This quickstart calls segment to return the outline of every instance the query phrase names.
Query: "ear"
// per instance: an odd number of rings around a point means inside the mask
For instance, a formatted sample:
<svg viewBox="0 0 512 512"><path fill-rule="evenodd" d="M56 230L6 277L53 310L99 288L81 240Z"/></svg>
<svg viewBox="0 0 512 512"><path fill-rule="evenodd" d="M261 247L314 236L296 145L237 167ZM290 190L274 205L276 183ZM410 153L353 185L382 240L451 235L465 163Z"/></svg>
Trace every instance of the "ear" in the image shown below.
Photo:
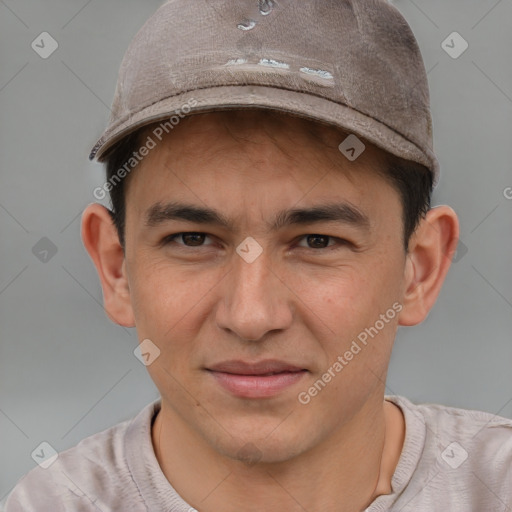
<svg viewBox="0 0 512 512"><path fill-rule="evenodd" d="M399 317L399 324L406 326L415 325L423 321L434 304L438 296L456 250L459 236L459 223L456 213L447 206L438 206L428 211L426 216L420 223L410 240L409 249L406 260L405 277L405 287L403 299L403 308Z"/></svg>
<svg viewBox="0 0 512 512"><path fill-rule="evenodd" d="M95 203L89 205L85 210L82 216L82 238L84 245L95 265L102 285L104 305L106 313L113 322L126 327L135 327L133 311L130 298L130 293L126 271L124 252L119 240L118 234L108 209L99 204Z"/></svg>

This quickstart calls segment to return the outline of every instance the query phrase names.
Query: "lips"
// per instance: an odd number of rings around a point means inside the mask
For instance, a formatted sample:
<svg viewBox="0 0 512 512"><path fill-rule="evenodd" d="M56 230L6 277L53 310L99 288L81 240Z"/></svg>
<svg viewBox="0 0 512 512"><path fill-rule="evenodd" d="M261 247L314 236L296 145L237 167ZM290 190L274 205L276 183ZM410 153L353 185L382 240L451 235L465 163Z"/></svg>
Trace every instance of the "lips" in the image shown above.
<svg viewBox="0 0 512 512"><path fill-rule="evenodd" d="M284 362L276 360L267 360L254 363L250 363L238 360L233 360L220 363L209 368L211 370L225 373L243 375L266 375L287 372L297 372L304 369Z"/></svg>
<svg viewBox="0 0 512 512"><path fill-rule="evenodd" d="M232 360L213 365L207 369L221 387L232 394L242 398L267 398L278 394L300 381L308 370L279 360L268 360L251 363L239 360Z"/></svg>

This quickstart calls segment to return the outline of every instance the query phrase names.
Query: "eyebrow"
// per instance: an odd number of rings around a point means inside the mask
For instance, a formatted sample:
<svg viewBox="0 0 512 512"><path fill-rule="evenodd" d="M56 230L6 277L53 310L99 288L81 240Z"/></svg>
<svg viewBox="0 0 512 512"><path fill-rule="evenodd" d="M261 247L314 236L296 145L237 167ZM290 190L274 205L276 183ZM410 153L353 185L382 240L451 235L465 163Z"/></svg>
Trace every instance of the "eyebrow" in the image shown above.
<svg viewBox="0 0 512 512"><path fill-rule="evenodd" d="M368 229L370 225L370 220L364 213L352 204L345 202L333 203L321 204L306 208L294 208L278 212L272 223L267 223L268 231L276 231L286 226L295 225L304 225L329 221L341 222L355 227ZM172 220L181 220L197 224L216 225L234 231L234 222L216 210L206 207L200 207L195 205L177 202L162 203L158 202L151 206L145 213L145 224L149 227L155 227Z"/></svg>

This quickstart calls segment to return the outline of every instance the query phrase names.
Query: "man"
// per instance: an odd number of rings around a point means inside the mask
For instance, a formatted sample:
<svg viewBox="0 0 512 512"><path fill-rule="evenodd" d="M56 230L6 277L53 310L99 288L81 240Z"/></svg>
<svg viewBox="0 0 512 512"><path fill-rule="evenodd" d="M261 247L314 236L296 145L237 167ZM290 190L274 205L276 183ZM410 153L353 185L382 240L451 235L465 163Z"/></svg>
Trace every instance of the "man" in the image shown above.
<svg viewBox="0 0 512 512"><path fill-rule="evenodd" d="M89 205L82 218L82 238L101 279L106 312L116 324L137 328L141 356L162 397L133 419L86 439L60 455L47 469L37 468L20 481L7 502L7 512L46 510L193 511L471 511L505 510L512 506L512 421L481 412L430 405L415 405L404 397L384 395L387 370L397 328L423 322L437 297L458 243L457 215L448 206L430 207L431 188L438 180L439 166L433 150L427 79L417 43L402 16L385 1L280 1L173 0L163 5L134 38L121 67L111 123L91 154L107 164L107 182L95 194L111 193L112 212L98 204Z"/></svg>

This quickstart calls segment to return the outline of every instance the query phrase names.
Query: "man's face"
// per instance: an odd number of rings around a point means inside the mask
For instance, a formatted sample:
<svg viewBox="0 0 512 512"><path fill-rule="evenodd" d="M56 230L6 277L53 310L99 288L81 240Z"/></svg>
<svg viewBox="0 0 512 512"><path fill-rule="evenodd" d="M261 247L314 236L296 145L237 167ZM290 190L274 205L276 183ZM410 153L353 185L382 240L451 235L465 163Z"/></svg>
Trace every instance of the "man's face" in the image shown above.
<svg viewBox="0 0 512 512"><path fill-rule="evenodd" d="M346 425L382 406L382 392L404 292L405 256L402 239L402 208L398 192L374 169L382 168L383 153L371 145L352 163L336 148L346 136L329 127L316 125L317 137L311 135L309 122L290 117L270 117L260 112L199 114L185 119L144 159L128 181L126 196L126 270L139 340L150 339L162 353L148 368L162 398L167 415L217 451L234 458L252 456L269 461L284 461L332 438ZM229 222L229 226L171 217L169 203L214 210ZM297 215L292 224L281 211L310 208L338 205L340 214L336 221Z"/></svg>

